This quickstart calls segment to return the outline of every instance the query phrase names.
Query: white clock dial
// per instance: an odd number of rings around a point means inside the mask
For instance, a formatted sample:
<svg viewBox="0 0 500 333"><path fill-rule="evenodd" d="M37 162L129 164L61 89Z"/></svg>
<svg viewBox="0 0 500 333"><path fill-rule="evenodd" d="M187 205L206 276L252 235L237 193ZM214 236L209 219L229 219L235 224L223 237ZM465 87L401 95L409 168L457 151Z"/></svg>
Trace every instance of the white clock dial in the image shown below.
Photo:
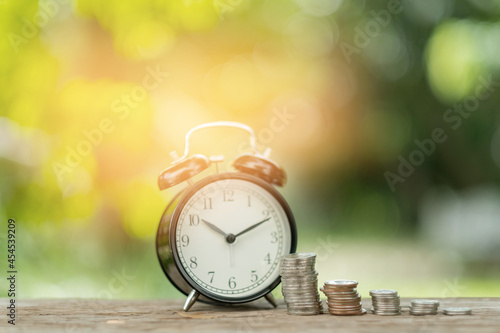
<svg viewBox="0 0 500 333"><path fill-rule="evenodd" d="M264 188L252 182L240 179L225 179L215 181L203 187L190 198L181 209L175 230L175 246L180 264L192 281L208 293L231 299L243 299L257 294L270 286L279 277L279 260L282 255L289 253L291 246L291 232L287 214L278 200Z"/></svg>

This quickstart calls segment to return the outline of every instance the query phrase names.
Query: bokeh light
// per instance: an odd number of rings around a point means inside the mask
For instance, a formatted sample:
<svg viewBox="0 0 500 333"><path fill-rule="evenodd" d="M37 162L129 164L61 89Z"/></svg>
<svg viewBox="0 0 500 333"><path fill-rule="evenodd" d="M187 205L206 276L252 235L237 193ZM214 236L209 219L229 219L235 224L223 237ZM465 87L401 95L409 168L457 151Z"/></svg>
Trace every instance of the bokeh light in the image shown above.
<svg viewBox="0 0 500 333"><path fill-rule="evenodd" d="M345 0L184 0L161 1L33 0L24 1L0 1L0 107L0 218L19 221L24 297L80 297L125 298L181 297L163 276L154 253L155 231L165 206L186 184L159 192L156 176L172 162L171 151L183 155L185 134L195 126L207 122L224 120L244 122L255 130L259 152L271 147L271 158L282 164L289 177L288 185L281 190L295 213L299 230L299 250L311 252L332 237L336 245L320 270L321 278L357 274L375 284L385 281L391 260L401 273L393 282L400 293L437 295L443 290L443 279L461 279L468 287L461 296L493 295L488 288L498 275L497 213L500 159L499 79L500 65L500 1L471 1L402 1L396 10L387 1ZM219 169L231 172L235 156L249 151L248 134L221 128L202 132L193 137L193 153L226 156ZM425 160L392 189L385 176L388 171L397 175L403 162L420 153ZM112 275L123 270L135 277L122 292L114 294L105 288ZM481 82L487 82L480 90L489 94L471 113L454 109L466 99L475 98ZM435 129L441 129L447 138L426 155L418 144L431 137ZM214 172L213 167L193 179L198 180Z"/></svg>

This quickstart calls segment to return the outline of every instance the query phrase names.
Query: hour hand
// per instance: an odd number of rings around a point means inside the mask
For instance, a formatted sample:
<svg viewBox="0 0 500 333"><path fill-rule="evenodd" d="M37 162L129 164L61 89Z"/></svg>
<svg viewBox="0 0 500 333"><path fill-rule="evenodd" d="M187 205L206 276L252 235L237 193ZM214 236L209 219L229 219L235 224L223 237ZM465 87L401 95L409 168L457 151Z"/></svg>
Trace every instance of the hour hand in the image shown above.
<svg viewBox="0 0 500 333"><path fill-rule="evenodd" d="M224 236L225 238L229 235L227 234L219 228L213 224L203 219L200 220L205 223L208 227L220 234Z"/></svg>

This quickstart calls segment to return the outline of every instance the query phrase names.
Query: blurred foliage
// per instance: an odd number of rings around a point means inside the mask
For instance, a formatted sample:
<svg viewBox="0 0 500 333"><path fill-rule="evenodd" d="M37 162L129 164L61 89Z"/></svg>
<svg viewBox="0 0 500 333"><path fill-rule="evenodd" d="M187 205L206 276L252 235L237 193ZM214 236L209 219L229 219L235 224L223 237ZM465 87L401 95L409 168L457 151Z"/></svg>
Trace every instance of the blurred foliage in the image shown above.
<svg viewBox="0 0 500 333"><path fill-rule="evenodd" d="M0 1L0 137L0 219L14 218L20 224L19 253L25 285L24 296L158 297L176 295L156 264L153 245L155 230L163 209L179 188L160 193L156 185L157 174L170 163L169 151L183 151L183 137L190 128L207 121L232 120L249 124L257 132L259 148L273 147L273 157L289 171L289 186L283 190L297 218L303 251L316 246L316 236L325 232L357 243L374 237L386 242L418 236L422 201L430 190L443 186L454 192L485 185L498 189L500 157L498 73L500 69L500 0L402 1L394 13L389 12L393 1L341 0L143 0L125 1L69 0ZM444 128L448 138L392 192L384 176L387 171L397 173L400 162L418 148L414 141L428 139L435 128ZM194 149L208 155L226 153L227 170L234 155L248 148L244 137L225 140L233 131L196 138ZM443 118L446 111L475 94L481 78L494 80L484 88L494 91L453 131ZM134 276L120 294L107 295L105 287L112 275L124 269ZM485 293L471 285L466 294Z"/></svg>

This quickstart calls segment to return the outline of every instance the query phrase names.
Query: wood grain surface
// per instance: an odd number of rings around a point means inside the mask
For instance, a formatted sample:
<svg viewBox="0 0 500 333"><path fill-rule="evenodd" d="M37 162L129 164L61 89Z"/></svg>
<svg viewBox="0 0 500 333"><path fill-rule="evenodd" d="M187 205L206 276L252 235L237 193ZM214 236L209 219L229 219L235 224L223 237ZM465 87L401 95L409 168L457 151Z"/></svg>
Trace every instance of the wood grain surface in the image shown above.
<svg viewBox="0 0 500 333"><path fill-rule="evenodd" d="M279 306L276 310L263 300L243 305L222 307L197 302L189 312L182 312L183 300L104 300L82 299L55 299L17 300L16 326L8 325L4 310L0 327L0 332L118 332L278 332L396 332L500 332L500 298L453 298L439 299L441 303L440 308L455 306L467 306L473 308L473 314L468 316L446 316L441 313L433 316L411 316L407 308L411 299L401 299L404 312L398 316L377 316L370 313L362 316L345 317L326 314L311 316L295 316L287 314L285 305L282 300L278 300ZM368 311L371 307L369 299L364 299L363 304ZM1 303L3 309L8 300L4 298Z"/></svg>

